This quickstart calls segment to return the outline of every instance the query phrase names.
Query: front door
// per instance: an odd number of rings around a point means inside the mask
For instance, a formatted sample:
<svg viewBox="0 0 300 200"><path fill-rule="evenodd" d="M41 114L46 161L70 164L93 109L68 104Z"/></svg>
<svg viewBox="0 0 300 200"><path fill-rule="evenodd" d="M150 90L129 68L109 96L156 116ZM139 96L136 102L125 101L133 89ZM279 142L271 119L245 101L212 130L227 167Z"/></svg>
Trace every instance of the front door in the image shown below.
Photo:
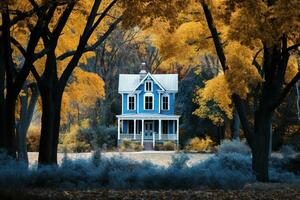
<svg viewBox="0 0 300 200"><path fill-rule="evenodd" d="M145 121L145 139L152 139L153 129L154 128L153 125L153 121Z"/></svg>

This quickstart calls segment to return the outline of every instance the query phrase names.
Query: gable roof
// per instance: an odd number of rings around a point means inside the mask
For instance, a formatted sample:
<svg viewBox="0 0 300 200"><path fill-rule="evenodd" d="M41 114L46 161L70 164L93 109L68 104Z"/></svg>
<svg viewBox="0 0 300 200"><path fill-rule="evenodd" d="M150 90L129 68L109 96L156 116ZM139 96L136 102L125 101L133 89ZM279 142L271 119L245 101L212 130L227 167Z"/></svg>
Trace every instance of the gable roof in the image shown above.
<svg viewBox="0 0 300 200"><path fill-rule="evenodd" d="M140 74L120 74L119 77L119 86L118 90L120 93L123 92L132 92L136 90L143 82L146 78L150 76L161 88L167 91L177 92L178 90L178 74L152 74L148 73L143 79L144 80L140 80Z"/></svg>
<svg viewBox="0 0 300 200"><path fill-rule="evenodd" d="M138 89L139 86L143 83L144 83L145 80L149 78L147 77L149 77L159 86L161 90L165 91L165 88L152 76L149 72L140 82L134 89L134 91Z"/></svg>

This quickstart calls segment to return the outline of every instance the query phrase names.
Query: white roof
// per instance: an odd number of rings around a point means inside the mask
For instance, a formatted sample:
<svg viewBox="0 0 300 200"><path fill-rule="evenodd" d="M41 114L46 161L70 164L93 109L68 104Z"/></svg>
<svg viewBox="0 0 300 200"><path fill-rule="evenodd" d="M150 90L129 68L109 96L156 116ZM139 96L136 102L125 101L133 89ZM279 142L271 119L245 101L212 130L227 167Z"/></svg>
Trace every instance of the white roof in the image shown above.
<svg viewBox="0 0 300 200"><path fill-rule="evenodd" d="M175 119L180 117L180 115L173 115L157 114L144 113L142 114L129 114L117 115L117 118L125 118L129 119L127 118L133 119L138 118L151 119L155 118L159 119L164 118L175 118Z"/></svg>
<svg viewBox="0 0 300 200"><path fill-rule="evenodd" d="M119 86L118 91L121 92L133 92L138 85L139 85L141 81L140 78L140 74L120 74L119 77ZM178 74L151 74L152 77L167 91L177 92L178 90Z"/></svg>

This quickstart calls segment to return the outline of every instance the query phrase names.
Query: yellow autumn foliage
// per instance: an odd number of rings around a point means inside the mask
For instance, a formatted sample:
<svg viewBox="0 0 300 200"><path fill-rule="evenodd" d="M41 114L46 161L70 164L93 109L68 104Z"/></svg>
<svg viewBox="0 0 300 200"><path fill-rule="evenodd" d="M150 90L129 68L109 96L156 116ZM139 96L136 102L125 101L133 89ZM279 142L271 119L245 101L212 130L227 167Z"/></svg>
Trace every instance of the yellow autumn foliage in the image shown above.
<svg viewBox="0 0 300 200"><path fill-rule="evenodd" d="M79 68L76 68L73 73L72 82L67 86L63 96L61 118L62 116L62 124L66 123L68 118L69 113L73 118L77 117L78 113L78 108L83 110L93 108L97 100L105 97L105 90L104 88L105 84L101 77L94 73L85 71Z"/></svg>
<svg viewBox="0 0 300 200"><path fill-rule="evenodd" d="M299 71L300 69L298 67L298 62L296 56L291 56L291 58L290 58L288 63L286 72L285 77L285 82L287 83L291 81Z"/></svg>
<svg viewBox="0 0 300 200"><path fill-rule="evenodd" d="M187 146L186 145L186 149L189 151L204 152L210 151L214 144L214 143L211 139L210 137L201 138L201 139L197 137L196 137L192 139L191 140Z"/></svg>
<svg viewBox="0 0 300 200"><path fill-rule="evenodd" d="M251 50L245 46L243 46L237 42L231 42L226 46L225 51L229 68L225 74L228 85L232 94L238 94L241 98L246 99L248 95L252 88L253 88L262 81L262 79L259 74L258 71L254 65L252 65L252 61L254 56Z"/></svg>
<svg viewBox="0 0 300 200"><path fill-rule="evenodd" d="M195 96L194 101L199 107L192 113L202 118L207 118L213 122L214 123L220 125L224 123L224 116L221 115L220 112L216 112L210 108L207 104L210 102L215 102L219 109L220 109L224 112L227 117L231 119L232 117L232 110L231 91L229 90L229 86L225 76L224 74L221 74L216 77L210 80L205 83L205 87L196 91L196 95Z"/></svg>

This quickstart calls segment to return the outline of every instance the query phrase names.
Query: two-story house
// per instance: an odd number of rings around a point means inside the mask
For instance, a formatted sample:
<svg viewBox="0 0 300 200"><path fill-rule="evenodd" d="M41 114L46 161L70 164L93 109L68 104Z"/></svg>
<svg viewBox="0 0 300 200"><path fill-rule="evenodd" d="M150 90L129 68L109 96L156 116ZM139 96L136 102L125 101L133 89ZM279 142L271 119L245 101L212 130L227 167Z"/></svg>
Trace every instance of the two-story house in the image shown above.
<svg viewBox="0 0 300 200"><path fill-rule="evenodd" d="M156 143L162 143L166 141L174 141L178 147L179 141L179 120L180 116L174 114L174 110L175 96L178 91L178 74L152 74L148 73L144 70L141 70L139 74L119 74L119 85L118 90L122 97L122 115L117 115L118 121L118 144L122 143L125 139L139 142L144 147L154 147Z"/></svg>

